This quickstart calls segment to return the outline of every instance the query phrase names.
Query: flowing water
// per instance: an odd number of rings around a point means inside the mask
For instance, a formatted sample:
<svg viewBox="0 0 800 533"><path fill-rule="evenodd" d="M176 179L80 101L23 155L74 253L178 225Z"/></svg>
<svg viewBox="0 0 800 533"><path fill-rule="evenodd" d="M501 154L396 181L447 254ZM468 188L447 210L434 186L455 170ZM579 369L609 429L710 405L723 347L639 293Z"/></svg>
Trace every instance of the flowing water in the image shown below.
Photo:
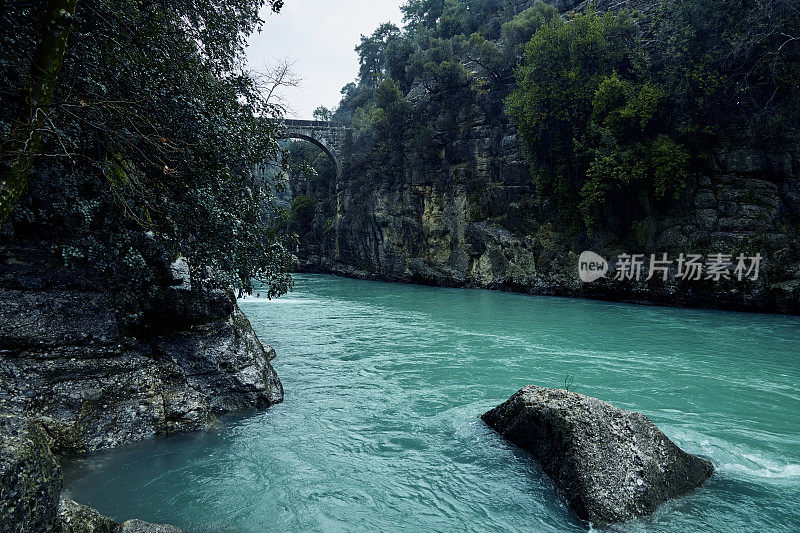
<svg viewBox="0 0 800 533"><path fill-rule="evenodd" d="M685 450L711 458L717 473L700 489L662 506L653 517L614 528L623 532L754 531L800 531L800 317L664 308L469 290L444 289L304 275L296 277L295 291L275 301L250 297L239 303L261 338L275 347L279 357L273 362L286 388L285 402L266 411L227 419L210 431L154 440L86 457L69 465L67 484L74 498L118 519L136 518L182 526L193 532L331 531L390 532L587 531L554 493L552 484L528 456L500 439L477 418L528 383L560 388L570 375L576 390L646 414Z"/></svg>

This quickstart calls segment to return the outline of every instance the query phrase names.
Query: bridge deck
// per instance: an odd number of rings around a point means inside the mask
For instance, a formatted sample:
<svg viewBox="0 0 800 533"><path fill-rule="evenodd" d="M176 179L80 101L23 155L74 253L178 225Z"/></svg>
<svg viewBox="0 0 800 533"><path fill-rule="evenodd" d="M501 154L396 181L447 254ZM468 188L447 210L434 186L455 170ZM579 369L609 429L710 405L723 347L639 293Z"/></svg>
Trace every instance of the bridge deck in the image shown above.
<svg viewBox="0 0 800 533"><path fill-rule="evenodd" d="M278 122L287 127L302 128L315 128L346 129L346 126L342 123L329 121L309 120L286 119L282 119Z"/></svg>

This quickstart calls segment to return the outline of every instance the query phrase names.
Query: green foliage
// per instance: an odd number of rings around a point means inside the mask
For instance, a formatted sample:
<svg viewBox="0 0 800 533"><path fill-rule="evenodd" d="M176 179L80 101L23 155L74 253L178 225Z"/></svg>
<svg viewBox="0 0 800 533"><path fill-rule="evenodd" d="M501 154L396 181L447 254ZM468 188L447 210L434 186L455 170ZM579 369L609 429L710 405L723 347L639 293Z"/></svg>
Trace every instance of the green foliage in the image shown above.
<svg viewBox="0 0 800 533"><path fill-rule="evenodd" d="M388 173L394 172L403 168L405 161L404 147L406 139L407 124L412 108L395 81L388 79L383 81L377 86L375 94L375 103L368 109L369 123L372 130L367 135L372 139L370 157L374 163L374 171Z"/></svg>
<svg viewBox="0 0 800 533"><path fill-rule="evenodd" d="M704 134L711 133L739 142L760 144L793 142L797 134L797 125L800 121L800 95L796 89L800 84L800 10L795 0L695 0L663 3L650 22L652 45L659 53L654 55L654 73L669 87L676 113L686 122L685 127Z"/></svg>
<svg viewBox="0 0 800 533"><path fill-rule="evenodd" d="M407 23L412 27L421 26L429 28L434 28L437 22L443 13L445 8L446 0L409 0L400 8L404 16L403 21Z"/></svg>
<svg viewBox="0 0 800 533"><path fill-rule="evenodd" d="M313 117L318 120L324 121L328 121L332 119L333 114L327 107L323 106L318 106L313 113Z"/></svg>
<svg viewBox="0 0 800 533"><path fill-rule="evenodd" d="M652 17L638 27L625 13L600 15L589 10L566 22L556 17L540 27L526 46L523 62L516 71L518 87L506 100L507 112L518 128L541 198L553 201L559 217L568 222L579 215L588 229L605 220L646 216L659 203L678 196L687 183L689 166L720 141L765 145L797 137L798 95L790 87L800 85L800 41L796 38L800 13L785 0L755 2L750 0L664 2ZM528 18L525 12L503 27L508 44L516 43L512 30Z"/></svg>
<svg viewBox="0 0 800 533"><path fill-rule="evenodd" d="M418 49L410 58L406 70L408 76L417 80L430 92L443 100L467 88L469 83L469 76L461 61L456 48L458 41L447 39L432 38L429 42L427 47Z"/></svg>
<svg viewBox="0 0 800 533"><path fill-rule="evenodd" d="M380 26L369 36L361 36L361 42L355 49L359 56L359 77L360 83L367 86L374 87L379 81L383 75L387 67L387 47L392 40L397 37L399 30L396 26L390 23L385 23Z"/></svg>
<svg viewBox="0 0 800 533"><path fill-rule="evenodd" d="M415 50L415 43L411 40L404 38L396 38L388 40L385 53L386 57L386 75L391 78L396 80L404 92L409 90L414 80L408 77L406 71L406 66Z"/></svg>
<svg viewBox="0 0 800 533"><path fill-rule="evenodd" d="M536 178L539 195L553 197L564 220L573 219L575 202L586 180L586 165L582 163L580 150L576 148L576 141L584 137L591 121L593 101L605 78L617 72L619 76L632 77L636 59L635 28L632 20L625 16L588 12L577 17L568 23L556 17L540 28L526 46L524 60L516 72L518 87L506 100L507 111L517 128ZM604 177L631 159L627 154L607 155L596 157L595 174ZM605 185L597 183L584 193L591 198L591 206L603 202ZM607 104L601 90L598 100L601 106ZM601 134L607 152L610 142Z"/></svg>
<svg viewBox="0 0 800 533"><path fill-rule="evenodd" d="M27 193L12 219L7 238L53 240L53 250L79 250L68 257L107 275L128 316L135 320L157 305L142 280L155 280L166 262L182 255L189 262L194 288L199 291L219 287L249 291L256 280L267 282L271 296L286 291L290 280L286 271L290 255L273 228L281 215L272 200L281 183L253 171L254 165L279 159L279 147L267 118L277 110L262 97L255 80L244 68L246 36L260 25L258 0L218 0L207 2L176 3L163 0L80 0L77 7L58 84L51 105L46 109L48 128L43 140L43 156L35 164ZM4 31L0 37L0 74L4 87L0 124L14 122L35 41L36 3L22 3L2 12Z"/></svg>
<svg viewBox="0 0 800 533"><path fill-rule="evenodd" d="M615 72L608 76L603 78L593 97L591 121L596 124L607 129L617 136L636 137L646 132L665 102L665 93L663 89L651 81L646 81L640 84L622 78Z"/></svg>
<svg viewBox="0 0 800 533"><path fill-rule="evenodd" d="M615 188L624 191L626 198L637 197L642 190L646 196L659 200L670 192L676 199L686 184L690 159L689 151L667 134L662 133L666 103L664 90L650 80L639 84L621 79L614 73L602 81L594 96L590 122L582 138L583 143L576 143L588 160L587 178L580 191L580 208L585 224L590 227L597 223L608 199L608 192Z"/></svg>
<svg viewBox="0 0 800 533"><path fill-rule="evenodd" d="M505 47L511 56L511 64L515 63L516 58L521 55L524 50L525 45L529 42L538 29L549 22L559 14L555 7L540 0L537 0L533 7L529 8L502 25L502 38Z"/></svg>
<svg viewBox="0 0 800 533"><path fill-rule="evenodd" d="M503 49L497 44L485 38L480 33L472 33L469 38L462 43L464 58L475 65L482 71L484 75L489 77L496 82L504 82L511 72L511 68Z"/></svg>
<svg viewBox="0 0 800 533"><path fill-rule="evenodd" d="M650 143L646 154L647 160L653 175L653 186L656 197L663 197L671 192L677 200L681 190L685 187L688 176L687 170L690 159L689 151L682 145L676 142L667 135L662 134Z"/></svg>
<svg viewBox="0 0 800 533"><path fill-rule="evenodd" d="M317 202L315 198L301 194L294 198L291 205L290 216L290 221L289 228L300 235L307 234L311 230L315 214L316 206Z"/></svg>
<svg viewBox="0 0 800 533"><path fill-rule="evenodd" d="M406 25L401 31L383 27L362 41L360 82L346 86L335 118L353 124L354 136L348 147L344 172L364 195L374 190L374 183L404 173L415 178L451 179L453 166L475 167L474 155L463 149L475 117L480 116L494 132L502 129L502 105L515 125L535 182L538 201L521 202L506 212L524 208L542 218L561 221L575 230L593 229L600 224L623 234L634 221L647 219L657 211L674 204L689 180L690 170L701 170L706 155L724 143L765 146L796 145L800 108L800 17L795 0L690 0L656 3L644 13L599 13L590 5L576 15L560 16L552 5L539 0L526 10L518 0L409 0L401 7Z"/></svg>

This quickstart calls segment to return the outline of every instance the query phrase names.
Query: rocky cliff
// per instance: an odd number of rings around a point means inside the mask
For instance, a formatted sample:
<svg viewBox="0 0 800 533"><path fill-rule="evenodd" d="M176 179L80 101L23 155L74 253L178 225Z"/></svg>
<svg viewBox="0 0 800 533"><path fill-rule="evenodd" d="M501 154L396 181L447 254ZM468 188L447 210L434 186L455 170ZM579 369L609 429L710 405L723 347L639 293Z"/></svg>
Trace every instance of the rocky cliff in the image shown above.
<svg viewBox="0 0 800 533"><path fill-rule="evenodd" d="M53 270L43 246L6 246L0 248L0 410L3 431L0 505L3 509L0 531L50 531L68 517L83 524L85 518L109 520L95 517L92 511L61 502L61 512L56 509L62 485L56 455L86 452L159 435L204 428L222 414L232 411L266 407L283 399L282 385L270 363L275 356L274 349L261 344L231 295L221 290L200 299L190 291L179 265L172 269L172 285L166 289L159 313L162 322L148 334L126 334L104 289L104 281L83 270ZM122 531L148 531L130 523Z"/></svg>
<svg viewBox="0 0 800 533"><path fill-rule="evenodd" d="M386 70L400 85L390 80L375 90L365 83L343 99L340 109L353 110L351 147L344 150L339 173L291 181L292 194L316 199L302 203L315 211L295 218L314 221L300 229L299 269L355 276L452 286L463 286L628 301L800 313L800 147L788 124L771 142L742 135L743 125L730 126L721 115L704 119L720 126L713 143L696 133L689 139L699 147L681 173L680 195L656 195L629 188L603 197L594 224L569 219L581 219L581 194L571 194L572 207L556 194L537 192L528 157L524 157L523 144L507 115L505 100L514 90L513 57L497 55L511 36L496 29L511 16L500 10L479 23L482 33L499 43L496 47L478 39L456 36L451 22L430 26L440 40L431 43L408 32L400 36L412 47L423 47L428 55L409 59L401 69L393 62ZM643 33L651 30L649 15L663 3L656 0L599 1L550 0L566 21L591 5L602 11L630 10ZM719 278L704 271L700 279L688 279L679 272L681 256L697 255L705 268L719 254L730 263ZM593 251L607 260L609 272L604 279L584 283L578 273L578 257L584 251ZM623 254L642 256L640 275L614 281ZM735 271L739 258L761 258L757 274L739 276ZM657 274L648 280L650 258L662 259L665 253L670 261L666 279ZM647 52L654 61L671 51L654 45ZM586 168L572 167L574 182L585 183ZM514 2L520 12L535 2ZM469 21L468 10L458 13ZM669 102L670 112L679 102Z"/></svg>
<svg viewBox="0 0 800 533"><path fill-rule="evenodd" d="M737 148L712 154L705 169L698 169L681 195L664 213L632 222L632 232L608 230L574 236L558 229L536 206L535 191L516 137L508 124L491 124L488 118L479 115L463 118L468 124L457 141L443 148L440 166L427 172L406 168L384 177L366 189L357 183L358 177L342 176L330 189L331 201L318 203L315 227L304 239L299 252L301 270L331 272L343 275L442 285L510 290L540 294L793 313L800 312L800 150L773 153ZM758 279L676 281L674 264L666 283L658 277L646 282L646 271L639 280L581 282L578 271L578 255L589 249L612 261L620 254L667 254L672 260L683 254L763 255Z"/></svg>
<svg viewBox="0 0 800 533"><path fill-rule="evenodd" d="M505 116L499 95L488 92L456 104L455 133L450 124L437 130L438 122L424 122L433 129L427 149L434 155L422 163L418 153L406 153L399 166L378 172L350 165L345 156L339 176L329 176L325 182L295 179L290 183L293 194L316 198L312 224L301 236L299 270L335 273L350 276L431 284L510 290L539 294L588 297L615 300L795 313L800 310L800 146L790 146L770 151L733 145L713 151L695 166L679 199L667 198L647 215L614 212L608 224L589 232L567 231L547 199L537 197L533 179L514 128ZM684 280L676 278L679 255L700 254L704 263L713 253L729 256L732 263L723 279ZM578 270L578 255L585 250L595 251L611 263L609 276L593 283L582 283ZM613 280L615 263L620 254L643 254L644 267L640 279ZM756 276L733 276L738 254L763 257ZM660 275L646 281L649 258L667 253L672 263L666 281ZM419 118L435 96L417 85L407 95Z"/></svg>

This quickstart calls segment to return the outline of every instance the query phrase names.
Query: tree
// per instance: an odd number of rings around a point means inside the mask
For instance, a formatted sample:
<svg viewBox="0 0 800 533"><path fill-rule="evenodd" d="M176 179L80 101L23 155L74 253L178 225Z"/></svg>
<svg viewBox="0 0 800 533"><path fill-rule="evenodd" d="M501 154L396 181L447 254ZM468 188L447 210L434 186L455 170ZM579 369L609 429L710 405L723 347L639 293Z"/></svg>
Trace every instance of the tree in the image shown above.
<svg viewBox="0 0 800 533"><path fill-rule="evenodd" d="M366 37L362 35L360 44L355 49L359 56L359 80L361 84L371 87L375 87L377 83L384 73L386 68L386 53L387 47L390 41L399 34L399 29L394 25L390 23L384 23L377 28L370 36Z"/></svg>
<svg viewBox="0 0 800 533"><path fill-rule="evenodd" d="M290 255L273 228L282 215L271 199L282 183L252 171L263 160L279 160L279 148L269 118L277 115L281 107L266 99L256 75L248 71L244 62L245 36L259 26L260 0L216 0L209 2L176 3L166 0L82 0L76 4L67 39L62 29L52 34L57 44L44 48L60 50L63 40L63 59L59 77L46 76L45 97L25 95L40 57L57 57L39 52L37 13L30 3L17 3L2 13L5 30L0 36L0 77L7 85L0 110L0 129L9 133L24 127L30 101L36 101L39 111L30 116L44 116L40 148L31 152L26 191L11 214L4 238L48 240L56 262L80 264L107 274L123 314L135 321L155 305L157 265L182 255L190 264L194 289L203 290L218 286L249 291L257 280L263 280L272 296L288 289L286 269ZM0 170L4 175L18 166L19 150L10 149L16 136L4 136ZM60 72L55 66L41 73ZM277 10L282 2L269 2Z"/></svg>
<svg viewBox="0 0 800 533"><path fill-rule="evenodd" d="M495 82L503 82L509 77L512 72L512 67L513 63L508 62L502 48L492 41L488 40L478 33L473 33L463 44L464 56L466 60L477 66L479 70L489 77Z"/></svg>
<svg viewBox="0 0 800 533"><path fill-rule="evenodd" d="M263 97L263 100L271 105L274 111L279 114L284 114L290 109L288 103L282 93L282 89L288 87L296 87L300 86L303 80L294 73L294 62L287 59L282 59L259 70L250 72L256 87Z"/></svg>
<svg viewBox="0 0 800 533"><path fill-rule="evenodd" d="M9 140L8 152L11 156L10 168L1 174L0 187L0 227L4 224L24 191L34 160L42 149L42 131L45 126L50 105L53 99L64 55L77 0L49 0L39 23L36 48L30 66L27 86L25 90L25 104L19 108L19 116Z"/></svg>
<svg viewBox="0 0 800 533"><path fill-rule="evenodd" d="M686 184L691 153L680 140L679 121L672 111L667 88L656 80L635 23L625 14L601 14L590 12L579 15L569 22L554 18L539 28L525 48L524 59L516 71L518 87L507 99L507 111L517 127L536 182L538 196L544 200L552 199L561 218L575 226L578 219L590 230L599 222L611 221L618 226L624 226L668 197L677 197Z"/></svg>
<svg viewBox="0 0 800 533"><path fill-rule="evenodd" d="M506 100L507 111L517 128L535 177L540 197L554 196L562 216L569 218L585 177L585 167L581 166L574 148L575 140L580 138L587 127L591 116L592 100L604 77L616 71L627 75L632 65L630 51L635 49L635 28L630 18L609 14L601 15L591 12L579 16L568 23L556 17L540 28L526 46L524 60L515 71L518 87Z"/></svg>
<svg viewBox="0 0 800 533"><path fill-rule="evenodd" d="M290 229L302 236L311 231L316 209L316 199L306 195L300 194L293 199L291 206Z"/></svg>
<svg viewBox="0 0 800 533"><path fill-rule="evenodd" d="M313 117L318 120L325 121L331 121L333 114L329 109L324 106L320 106L315 109L313 113Z"/></svg>
<svg viewBox="0 0 800 533"><path fill-rule="evenodd" d="M403 14L403 21L407 23L412 28L416 26L424 26L428 28L434 28L445 9L445 0L410 0L400 7Z"/></svg>
<svg viewBox="0 0 800 533"><path fill-rule="evenodd" d="M800 7L795 0L696 0L685 2L668 2L660 6L650 22L648 47L652 50L654 74L669 88L677 112L690 117L695 136L708 140L709 128L718 137L739 137L741 141L755 144L794 142L800 121L800 93L796 90L800 83Z"/></svg>
<svg viewBox="0 0 800 533"><path fill-rule="evenodd" d="M525 45L529 42L538 29L545 24L549 23L554 17L558 16L558 11L554 6L545 3L541 0L537 0L534 5L503 24L501 35L504 45L509 54L509 63L515 63L524 50Z"/></svg>

